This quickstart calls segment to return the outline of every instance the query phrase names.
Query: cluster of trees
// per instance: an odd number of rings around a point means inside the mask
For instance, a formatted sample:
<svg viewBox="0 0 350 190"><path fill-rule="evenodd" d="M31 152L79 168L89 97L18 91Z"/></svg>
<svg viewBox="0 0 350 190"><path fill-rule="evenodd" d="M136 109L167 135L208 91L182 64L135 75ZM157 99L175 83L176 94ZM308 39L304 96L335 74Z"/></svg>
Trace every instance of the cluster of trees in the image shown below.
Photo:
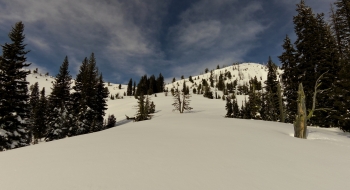
<svg viewBox="0 0 350 190"><path fill-rule="evenodd" d="M339 0L334 3L336 9L331 8L331 24L325 21L323 13L315 15L310 8L302 1L297 6L298 15L294 17L295 31L297 38L293 45L288 36L285 38L283 46L284 50L283 54L279 57L285 72L282 76L284 88L284 95L286 98L286 119L291 122L294 118L297 110L297 97L298 85L302 83L305 93L306 98L305 103L307 108L313 107L313 102L314 86L318 78L323 74L325 75L320 79L319 92L317 95L316 106L316 110L310 119L309 124L325 127L339 127L345 131L350 131L349 114L349 84L350 77L348 73L349 69L350 53L349 49L350 35L350 5L349 1Z"/></svg>
<svg viewBox="0 0 350 190"><path fill-rule="evenodd" d="M339 0L334 3L335 9L331 8L331 23L326 22L323 13L319 14L314 14L311 8L302 0L296 8L297 14L293 19L294 27L297 38L293 44L287 35L282 46L284 50L279 59L282 64L282 68L284 72L281 77L281 83L277 80L276 71L277 67L269 60L267 65L268 69L268 76L265 82L265 88L259 91L257 85L250 84L249 95L249 99L239 111L237 115L233 108L237 108L235 100L227 99L227 117L251 118L292 123L296 120L297 112L298 94L302 94L305 99L305 108L317 108L305 113L307 116L308 125L316 125L322 127L338 127L345 131L350 131L350 114L349 110L350 104L350 76L348 72L350 69L350 5L349 1ZM301 86L304 90L297 90Z"/></svg>
<svg viewBox="0 0 350 190"><path fill-rule="evenodd" d="M264 89L263 89L260 81L255 77L250 80L248 86L244 86L248 89L246 94L249 96L249 100L245 99L240 109L239 108L235 95L229 96L226 97L226 105L225 107L227 111L226 117L231 118L256 119L260 119L264 120L275 121L279 120L282 121L284 120L283 116L284 110L283 112L284 107L283 102L279 101L282 97L282 93L281 88L277 79L277 67L272 61L270 57L267 64L268 74Z"/></svg>
<svg viewBox="0 0 350 190"><path fill-rule="evenodd" d="M152 76L148 78L147 75L142 76L136 88L136 85L134 81L134 86L132 89L132 79L129 81L127 89L127 95L129 96L133 95L136 97L140 96L141 94L145 95L146 94L151 95L155 93L163 92L164 90L164 78L161 73L160 73L158 77L156 78L153 74Z"/></svg>
<svg viewBox="0 0 350 190"><path fill-rule="evenodd" d="M150 97L147 95L145 96L141 93L139 97L138 96L137 112L135 117L135 121L139 121L148 120L152 118L152 113L155 113L155 105L153 101L151 101Z"/></svg>
<svg viewBox="0 0 350 190"><path fill-rule="evenodd" d="M24 37L24 24L21 22L17 22L9 34L12 43L2 44L3 53L0 59L0 151L26 146L32 143L36 143L43 138L47 141L98 131L115 125L116 120L113 115L109 116L108 123L104 123L103 118L106 108L106 99L108 96L108 90L104 85L102 75L98 71L94 54L91 54L89 59L85 58L81 66L75 82L73 94L71 91L72 78L68 70L69 63L67 56L64 60L53 84L52 92L49 96L45 96L45 88L39 90L39 84L35 83L30 89L30 94L28 91L28 83L26 79L29 72L24 69L29 66L26 62L26 55L29 51L25 50Z"/></svg>

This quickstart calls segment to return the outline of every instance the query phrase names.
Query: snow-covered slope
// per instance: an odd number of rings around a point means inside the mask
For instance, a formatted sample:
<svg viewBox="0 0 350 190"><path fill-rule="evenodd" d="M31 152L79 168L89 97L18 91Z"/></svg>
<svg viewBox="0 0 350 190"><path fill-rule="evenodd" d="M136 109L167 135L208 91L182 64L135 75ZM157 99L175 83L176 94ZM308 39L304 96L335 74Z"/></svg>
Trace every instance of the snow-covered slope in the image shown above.
<svg viewBox="0 0 350 190"><path fill-rule="evenodd" d="M107 114L115 114L118 122L116 127L95 133L73 137L12 150L0 153L0 189L13 190L44 190L48 189L53 190L72 189L76 190L97 189L109 190L122 189L187 189L191 190L234 189L292 189L348 189L350 185L348 178L350 174L350 133L344 133L338 129L326 129L309 127L308 140L293 138L293 125L273 122L224 118L225 112L225 102L221 100L212 100L204 98L200 95L192 95L191 102L192 111L182 114L172 111L173 96L161 93L151 97L156 106L156 112L152 120L139 122L131 122L125 119L125 115L132 115L136 112L134 108L137 100L133 97L123 97L123 99L109 100ZM112 84L108 87L113 94L118 93L122 94L126 88L118 89L118 85ZM40 87L44 86L39 82Z"/></svg>
<svg viewBox="0 0 350 190"><path fill-rule="evenodd" d="M234 119L225 119L224 100L208 100L199 95L193 95L191 104L194 110L183 114L172 112L172 97L159 94L151 99L156 103L156 113L152 120L134 123L124 120L123 114L131 114L135 112L131 107L136 104L135 98L126 98L109 102L109 108L108 112L116 114L118 118L118 126L104 131L31 146L0 153L0 168L1 189L11 190L18 189L40 190L48 189L52 190L73 189L77 190L96 189L112 190L119 189L202 189L294 189L347 189L350 185L349 179L350 135L335 129L310 128L308 140L293 138L293 125L274 122Z"/></svg>

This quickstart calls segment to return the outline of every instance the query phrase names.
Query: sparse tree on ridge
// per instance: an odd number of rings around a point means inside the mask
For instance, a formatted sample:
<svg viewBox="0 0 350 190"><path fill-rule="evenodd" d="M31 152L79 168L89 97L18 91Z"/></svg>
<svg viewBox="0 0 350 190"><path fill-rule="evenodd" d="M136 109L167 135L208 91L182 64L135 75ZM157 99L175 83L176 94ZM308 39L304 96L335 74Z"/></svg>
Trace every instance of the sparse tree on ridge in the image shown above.
<svg viewBox="0 0 350 190"><path fill-rule="evenodd" d="M130 79L128 84L127 91L127 96L132 96L132 79Z"/></svg>

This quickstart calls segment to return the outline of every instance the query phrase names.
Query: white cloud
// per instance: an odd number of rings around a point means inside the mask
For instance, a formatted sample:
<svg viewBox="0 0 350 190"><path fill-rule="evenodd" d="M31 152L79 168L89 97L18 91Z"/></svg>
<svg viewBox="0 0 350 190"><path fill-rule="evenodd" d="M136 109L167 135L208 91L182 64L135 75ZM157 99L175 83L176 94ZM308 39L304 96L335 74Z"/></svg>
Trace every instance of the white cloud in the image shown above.
<svg viewBox="0 0 350 190"><path fill-rule="evenodd" d="M97 52L112 63L118 62L122 66L129 57L140 56L151 56L155 54L159 54L159 50L155 44L157 35L161 23L159 18L164 14L167 1L160 2L156 0L142 1L138 0L118 1L103 0L99 1L89 0L72 1L68 0L13 0L2 2L3 6L0 6L0 24L11 26L16 22L23 21L26 27L25 32L28 41L35 49L47 51L53 49L56 51L62 51L62 54L74 56L81 60L92 52Z"/></svg>

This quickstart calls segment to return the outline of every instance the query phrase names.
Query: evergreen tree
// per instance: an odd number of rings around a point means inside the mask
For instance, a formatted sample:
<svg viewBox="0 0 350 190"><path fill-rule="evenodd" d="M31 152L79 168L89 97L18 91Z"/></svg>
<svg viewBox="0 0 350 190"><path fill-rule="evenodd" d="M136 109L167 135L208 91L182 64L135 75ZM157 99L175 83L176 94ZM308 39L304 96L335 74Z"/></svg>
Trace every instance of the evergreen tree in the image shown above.
<svg viewBox="0 0 350 190"><path fill-rule="evenodd" d="M136 93L136 82L135 83L134 81L133 90L132 94L135 95Z"/></svg>
<svg viewBox="0 0 350 190"><path fill-rule="evenodd" d="M282 82L284 87L283 94L286 98L286 117L287 115L286 121L290 123L294 121L297 109L297 105L296 100L297 100L298 82L298 69L296 59L296 51L293 46L288 36L286 36L283 46L284 51L280 57L279 55L279 58L282 64L282 68L283 72L282 77Z"/></svg>
<svg viewBox="0 0 350 190"><path fill-rule="evenodd" d="M231 101L232 100L227 97L226 100L226 105L225 107L227 111L225 118L226 117L230 118L233 117L233 105Z"/></svg>
<svg viewBox="0 0 350 190"><path fill-rule="evenodd" d="M53 84L52 92L49 98L49 112L48 133L46 137L46 141L57 140L66 137L68 133L68 130L72 123L70 123L72 119L71 108L71 103L70 88L72 76L69 73L68 68L69 64L67 56L66 56L60 68L59 72L56 76L56 78Z"/></svg>
<svg viewBox="0 0 350 190"><path fill-rule="evenodd" d="M320 90L327 90L322 93L319 93L316 103L316 107L321 108L328 108L333 110L334 103L337 95L335 91L336 86L335 85L338 80L338 73L340 69L339 61L340 59L335 40L332 35L328 24L324 21L323 14L318 14L316 17L319 40L315 44L318 54L316 58L317 59L316 66L315 70L317 78L323 74L322 81L319 87ZM311 118L310 122L315 125L323 127L331 127L336 125L336 121L335 117L339 114L335 112L325 111L320 112L315 112L313 117Z"/></svg>
<svg viewBox="0 0 350 190"><path fill-rule="evenodd" d="M224 78L222 74L220 74L219 77L218 86L217 84L218 90L223 91L225 87Z"/></svg>
<svg viewBox="0 0 350 190"><path fill-rule="evenodd" d="M0 151L24 146L28 145L30 140L29 133L29 127L28 118L30 114L28 90L26 77L30 71L23 70L31 64L26 64L26 55L29 51L25 50L25 46L24 42L25 36L23 32L24 30L24 24L18 21L12 29L8 36L12 42L1 45L3 50L2 56L0 56Z"/></svg>
<svg viewBox="0 0 350 190"><path fill-rule="evenodd" d="M213 96L213 94L209 86L205 86L204 88L205 88L203 96L207 98L211 99L215 98Z"/></svg>
<svg viewBox="0 0 350 190"><path fill-rule="evenodd" d="M267 80L265 81L266 97L265 95L266 99L265 98L267 109L266 108L267 113L265 115L267 116L267 120L273 121L277 121L277 120L279 116L279 111L277 90L278 86L277 76L276 71L277 73L277 67L272 61L270 56L267 65L268 69L268 73Z"/></svg>
<svg viewBox="0 0 350 190"><path fill-rule="evenodd" d="M128 84L127 91L127 96L132 96L132 79L130 79Z"/></svg>
<svg viewBox="0 0 350 190"><path fill-rule="evenodd" d="M182 113L182 102L180 97L180 93L178 89L177 89L175 90L174 91L173 95L174 99L174 103L172 104L174 107L173 111L180 111L178 112Z"/></svg>
<svg viewBox="0 0 350 190"><path fill-rule="evenodd" d="M239 118L240 116L240 111L238 106L237 101L236 99L233 99L232 105L233 109L233 114L231 115L235 118Z"/></svg>
<svg viewBox="0 0 350 190"><path fill-rule="evenodd" d="M174 93L174 103L172 104L174 107L173 111L180 111L178 112L182 113L186 110L189 111L193 109L194 108L190 107L190 97L191 97L188 93L186 96L185 92L180 93L180 92L177 88Z"/></svg>
<svg viewBox="0 0 350 190"><path fill-rule="evenodd" d="M161 73L160 73L156 81L156 87L157 91L154 93L164 92L164 78Z"/></svg>
<svg viewBox="0 0 350 190"><path fill-rule="evenodd" d="M256 92L255 84L252 84L252 88L251 86L249 93L249 98L248 105L250 106L246 106L246 107L250 113L249 112L249 116L253 119L261 119L258 113L260 112L260 107L261 103L260 96L258 92Z"/></svg>
<svg viewBox="0 0 350 190"><path fill-rule="evenodd" d="M95 126L92 126L91 132L92 131L98 131L103 129L103 118L105 114L105 110L107 110L107 103L106 99L107 99L109 94L108 89L107 87L104 87L104 84L102 75L101 73L98 79L98 83L96 85L96 93L95 104L94 109L96 114L94 120Z"/></svg>
<svg viewBox="0 0 350 190"><path fill-rule="evenodd" d="M155 113L155 105L153 101L152 101L149 107L149 109L148 113L153 114L151 113Z"/></svg>
<svg viewBox="0 0 350 190"><path fill-rule="evenodd" d="M147 106L147 102L149 102L148 96L147 98L141 93L138 99L137 111L135 119L135 121L139 121L148 120L149 118L148 110L149 104Z"/></svg>
<svg viewBox="0 0 350 190"><path fill-rule="evenodd" d="M32 115L38 103L40 98L39 87L38 82L36 82L33 86L33 88L32 88L29 100L31 109L31 113Z"/></svg>
<svg viewBox="0 0 350 190"><path fill-rule="evenodd" d="M47 100L45 96L45 89L44 87L40 93L40 98L36 106L35 107L34 112L32 118L32 130L34 142L34 144L38 143L40 140L41 139L45 137L47 132L47 128L46 126L48 121L47 120L47 110L48 112L47 104Z"/></svg>
<svg viewBox="0 0 350 190"><path fill-rule="evenodd" d="M295 31L297 38L295 45L297 51L296 58L298 64L297 68L299 73L301 73L298 78L298 82L303 84L306 97L313 97L314 85L318 77L325 73L327 73L322 79L320 90L330 89L327 92L325 91L320 95L316 103L317 107L332 109L336 97L334 84L337 80L337 73L339 70L339 53L336 45L336 41L331 34L329 26L325 23L323 14L314 15L310 7L306 6L303 0L297 6L298 15L294 17ZM332 113L326 112L316 112L313 118L311 118L310 123L316 125L326 127L333 126L336 122ZM306 107L312 107L312 99L306 99ZM323 119L327 117L327 121Z"/></svg>
<svg viewBox="0 0 350 190"><path fill-rule="evenodd" d="M114 115L112 114L113 115L109 115L107 120L107 124L105 128L107 129L110 128L114 127L116 123L116 119Z"/></svg>
<svg viewBox="0 0 350 190"><path fill-rule="evenodd" d="M30 137L32 140L33 134L34 121L35 119L37 106L40 98L39 90L39 86L37 81L33 86L33 88L31 88L31 92L29 100L30 108L30 126L31 124L30 131Z"/></svg>
<svg viewBox="0 0 350 190"><path fill-rule="evenodd" d="M348 110L350 106L350 77L349 73L350 67L350 47L349 49L350 41L350 2L346 0L338 0L334 3L336 7L336 11L332 10L331 19L332 17L332 26L333 32L336 38L337 46L340 58L339 66L338 79L336 83L336 87L333 94L336 94L333 109L337 111L332 113L337 122L336 126L337 125L344 131L350 131L350 114Z"/></svg>

